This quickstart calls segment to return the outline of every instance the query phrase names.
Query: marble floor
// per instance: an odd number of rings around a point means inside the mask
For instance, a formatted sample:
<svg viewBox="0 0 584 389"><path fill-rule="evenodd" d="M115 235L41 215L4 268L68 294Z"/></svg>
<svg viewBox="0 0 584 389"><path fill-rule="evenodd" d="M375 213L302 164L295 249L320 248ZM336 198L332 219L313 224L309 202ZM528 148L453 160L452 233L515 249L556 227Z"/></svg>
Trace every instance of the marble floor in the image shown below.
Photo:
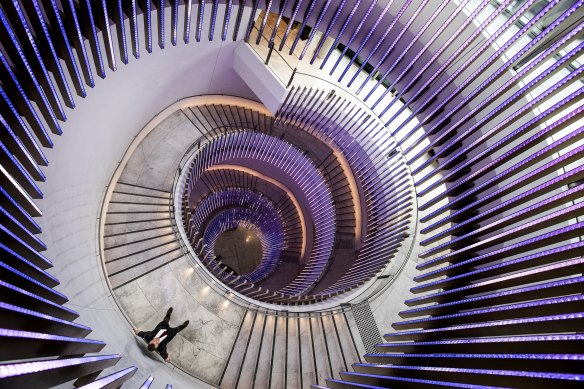
<svg viewBox="0 0 584 389"><path fill-rule="evenodd" d="M260 263L262 255L262 249L260 241L257 235L246 229L242 228L224 232L216 241L214 251L216 256L221 257L221 262L225 264L235 271L238 275L245 275L251 273Z"/></svg>
<svg viewBox="0 0 584 389"><path fill-rule="evenodd" d="M144 330L152 330L163 317L169 306L174 308L170 324L176 326L189 319L191 324L169 343L168 350L171 364L184 371L211 384L217 384L227 361L244 313L245 309L228 301L209 286L195 269L193 263L184 256L180 256L132 281L122 284L113 290L116 299L132 326ZM132 191L130 184L168 191L172 189L174 175L186 150L200 135L182 111L178 110L165 119L145 137L132 153L118 181L125 183L124 192ZM134 238L130 235L118 235L115 240L116 249L128 259L126 252L134 252L139 254L128 258L138 261L145 256L156 234L168 234L167 228L138 233ZM125 228L139 227L140 210L130 203L125 211L133 212ZM119 210L120 204L108 204L112 209ZM170 213L162 213L158 218L170 218Z"/></svg>

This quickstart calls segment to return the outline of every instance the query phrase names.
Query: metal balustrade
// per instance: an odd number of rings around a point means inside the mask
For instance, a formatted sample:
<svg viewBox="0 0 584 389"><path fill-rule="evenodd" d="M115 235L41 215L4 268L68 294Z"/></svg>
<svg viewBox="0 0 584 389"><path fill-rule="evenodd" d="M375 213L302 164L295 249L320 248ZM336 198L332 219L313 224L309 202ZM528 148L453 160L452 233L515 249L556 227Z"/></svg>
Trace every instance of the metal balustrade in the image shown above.
<svg viewBox="0 0 584 389"><path fill-rule="evenodd" d="M333 238L335 230L335 219L332 200L329 190L321 174L303 154L290 144L279 139L262 134L242 131L230 133L220 136L203 146L192 163L186 186L191 192L201 175L211 166L228 162L233 159L244 158L269 164L273 168L277 169L300 186L300 192L305 196L314 226L314 246L306 265L301 272L293 282L279 291L279 295L285 295L294 296L302 293L313 285L321 276L329 260L333 245ZM190 196L187 191L183 196Z"/></svg>
<svg viewBox="0 0 584 389"><path fill-rule="evenodd" d="M205 172L199 181L200 185L196 185L191 191L197 195L191 194L190 202L192 207L197 202L213 193L224 191L227 188L255 188L256 192L261 192L268 200L272 202L277 209L284 231L285 246L284 250L284 254L294 258L298 258L302 250L302 231L301 224L298 212L293 202L287 193L283 190L249 173L232 169L224 169L220 170L213 170ZM186 223L187 233L192 243L194 240L194 231L190 229L192 224ZM187 217L193 212L187 212ZM198 229L201 229L200 224Z"/></svg>
<svg viewBox="0 0 584 389"><path fill-rule="evenodd" d="M194 115L192 118L193 122L203 134L209 134L203 137L207 137L212 134L216 136L223 133L227 130L234 130L239 127L232 123L241 123L240 127L252 126L262 132L268 132L268 128L263 128L262 115L259 115L259 122L255 122L256 119L250 118L256 114L251 115L244 111L236 109L236 107L230 107L214 105L189 108L185 111L188 116ZM309 296L313 299L322 299L328 296L335 296L363 284L376 272L387 264L388 260L387 255L385 258L383 253L387 253L392 254L396 252L396 248L399 246L399 242L382 243L381 240L378 245L392 246L385 250L376 252L377 261L372 259L366 267L360 265L341 282L343 286L337 289L333 289L330 293ZM219 182L227 182L221 175L217 174L213 181L206 179L206 186L214 188L213 192L221 189L217 186ZM246 294L258 298L259 295L264 296L270 293L264 290L260 291L256 290L250 285L246 283ZM199 250L202 248L202 241L197 239L192 233L192 230L187 222L187 233L192 244ZM341 191L338 186L334 186L333 180L328 182L335 189L335 203L340 198L345 198L348 194L347 188ZM305 95L302 99L312 105L317 104L316 96L323 97L323 90L309 97ZM355 154L359 154L359 148L348 138L344 138L341 132L335 130L339 138L347 139L343 141L351 145L351 149ZM391 211L394 209L402 209L405 204L401 199L395 205L384 206L385 211ZM274 123L279 126L289 126L295 123L302 124L298 118L294 117L289 123L281 123L282 119ZM343 211L349 216L349 220L352 220L350 204L343 200L343 206L346 210ZM299 117L307 116L311 113L304 107L300 107L297 111ZM400 218L399 214L396 216L384 219L388 223L394 222ZM233 181L245 187L248 185L255 185L250 182L246 183L239 181ZM272 125L269 131L277 134L280 130ZM364 136L378 137L370 129ZM223 274L222 269L214 264L213 267L219 274ZM362 271L367 268L368 273L364 275L357 274L359 269ZM394 233L394 229L389 229L384 232L389 236ZM385 168L380 162L384 160L383 158L378 158L378 163L381 169ZM331 166L331 162L323 162L318 166ZM189 189L192 193L198 191L192 184ZM377 178L373 175L369 175L368 171L368 177L372 182ZM335 177L342 177L343 174L335 173ZM402 238L407 235L399 233L398 237ZM390 165L390 166L396 163L395 157ZM337 212L337 216L343 217L341 213ZM228 283L233 286L233 279ZM396 179L397 183L404 178ZM330 153L331 161L335 161ZM314 113L309 116L314 119ZM365 160L361 159L361 166ZM182 217L189 217L188 213ZM377 220L372 218L371 223ZM355 228L348 225L347 228ZM204 257L210 260L210 256ZM205 174L213 172L206 171ZM320 136L315 131L314 134ZM214 127L210 130L209 131L209 127ZM381 139L386 138L383 135ZM395 185L399 187L400 183ZM321 102L319 105L324 106ZM342 219L346 220L346 216ZM204 179L204 174L201 179ZM364 112L362 116L364 119ZM302 299L304 300L308 298L308 297Z"/></svg>
<svg viewBox="0 0 584 389"><path fill-rule="evenodd" d="M278 112L276 122L289 122L301 120L304 109L314 110L314 115L323 118L315 125L301 124L305 130L325 139L340 149L347 159L368 200L366 205L367 215L367 232L363 240L363 247L353 265L337 282L320 293L324 296L335 295L356 288L370 279L390 262L403 240L407 235L412 208L412 196L406 166L397 153L388 158L387 150L396 147L396 143L368 111L366 107L359 106L349 94L344 99L348 104L339 99L336 105L347 115L341 122L343 126L334 126L335 120L326 114L330 108L321 102L326 102L327 98L322 92L303 89L301 93L293 87L283 107Z"/></svg>
<svg viewBox="0 0 584 389"><path fill-rule="evenodd" d="M216 241L220 234L228 230L239 227L244 228L255 233L258 237L262 246L263 250L262 260L259 266L250 273L242 277L247 281L251 283L256 283L263 279L273 272L278 263L281 246L281 235L273 233L266 233L267 228L247 220L255 216L256 214L247 210L230 209L219 214L210 223L205 233L203 240L209 242L203 246L206 253L212 253ZM203 254L205 258L209 254Z"/></svg>
<svg viewBox="0 0 584 389"><path fill-rule="evenodd" d="M203 250L198 254L206 257L214 252L214 244L216 240L223 232L240 227L245 227L254 232L259 239L262 247L262 258L258 267L248 274L241 277L251 283L256 283L270 275L274 271L280 260L280 254L286 247L286 234L283 221L278 211L271 202L259 193L255 193L249 190L235 189L229 189L221 192L215 192L204 199L198 204L186 222L191 228L192 239L196 240L198 236L203 236ZM213 213L213 220L208 220Z"/></svg>

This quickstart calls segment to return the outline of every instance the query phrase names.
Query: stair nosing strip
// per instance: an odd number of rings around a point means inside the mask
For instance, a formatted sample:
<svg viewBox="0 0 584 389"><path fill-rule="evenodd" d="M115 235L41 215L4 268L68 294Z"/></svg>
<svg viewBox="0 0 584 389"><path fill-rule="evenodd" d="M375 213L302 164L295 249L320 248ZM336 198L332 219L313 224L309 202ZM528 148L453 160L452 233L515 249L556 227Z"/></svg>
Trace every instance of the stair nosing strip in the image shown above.
<svg viewBox="0 0 584 389"><path fill-rule="evenodd" d="M158 269L175 261L183 256L183 254L180 255L154 268L144 273L137 277L135 277L121 284L111 288L113 289L111 290L115 290L128 284Z"/></svg>
<svg viewBox="0 0 584 389"><path fill-rule="evenodd" d="M124 192L115 190L111 192L114 194L119 194L136 196L143 197L148 197L162 199L166 200L170 200L170 197L166 197L160 196L150 195L138 193Z"/></svg>
<svg viewBox="0 0 584 389"><path fill-rule="evenodd" d="M167 224L169 225L163 226L155 227L130 231L127 231L119 233L113 234L103 235L103 238L116 237L114 236L126 235L141 232L152 231L158 229L167 228L172 227L172 224Z"/></svg>
<svg viewBox="0 0 584 389"><path fill-rule="evenodd" d="M177 241L176 239L165 243L150 247L146 249L131 253L124 256L112 259L105 261L106 264L130 257L134 255L142 253L148 251L152 249L158 248L172 243L176 243ZM180 247L181 246L177 247L180 248Z"/></svg>
<svg viewBox="0 0 584 389"><path fill-rule="evenodd" d="M115 185L120 184L135 187L161 192L171 194L171 192L169 191L164 190L155 188L148 187L141 185L128 183L120 181L119 181L115 183L117 184Z"/></svg>
<svg viewBox="0 0 584 389"><path fill-rule="evenodd" d="M104 247L104 251L126 246L133 244L144 242L146 241L155 239L168 236L174 234L174 230L170 232L165 234L153 236L153 237L146 238L133 241L108 247Z"/></svg>
<svg viewBox="0 0 584 389"><path fill-rule="evenodd" d="M108 223L106 222L103 226L114 225L129 224L143 222L150 222L163 221L167 221L170 219L164 218L160 219L148 219L131 221L113 222Z"/></svg>

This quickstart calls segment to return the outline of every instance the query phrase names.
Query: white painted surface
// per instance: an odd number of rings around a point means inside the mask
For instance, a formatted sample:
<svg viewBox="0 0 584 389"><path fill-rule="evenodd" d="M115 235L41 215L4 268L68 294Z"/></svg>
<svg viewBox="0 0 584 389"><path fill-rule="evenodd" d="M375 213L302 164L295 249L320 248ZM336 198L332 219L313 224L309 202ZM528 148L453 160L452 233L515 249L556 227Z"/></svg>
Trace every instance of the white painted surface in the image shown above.
<svg viewBox="0 0 584 389"><path fill-rule="evenodd" d="M249 45L242 41L235 48L233 60L233 67L236 73L246 82L249 87L268 109L271 113L275 114L284 101L288 92L285 86L276 76L269 67L265 66L261 58L253 51Z"/></svg>

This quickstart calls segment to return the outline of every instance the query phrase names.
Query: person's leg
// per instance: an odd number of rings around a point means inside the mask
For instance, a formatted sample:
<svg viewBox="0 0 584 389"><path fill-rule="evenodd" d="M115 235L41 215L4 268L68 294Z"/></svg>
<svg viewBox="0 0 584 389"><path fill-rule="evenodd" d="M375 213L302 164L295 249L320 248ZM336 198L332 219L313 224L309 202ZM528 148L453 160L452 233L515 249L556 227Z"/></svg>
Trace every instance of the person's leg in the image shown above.
<svg viewBox="0 0 584 389"><path fill-rule="evenodd" d="M189 322L189 320L186 321L182 324L179 326L174 328L174 331L175 329L177 333L181 331L188 326Z"/></svg>
<svg viewBox="0 0 584 389"><path fill-rule="evenodd" d="M166 315L163 320L164 321L168 323L169 323L173 308L171 306L167 311Z"/></svg>

